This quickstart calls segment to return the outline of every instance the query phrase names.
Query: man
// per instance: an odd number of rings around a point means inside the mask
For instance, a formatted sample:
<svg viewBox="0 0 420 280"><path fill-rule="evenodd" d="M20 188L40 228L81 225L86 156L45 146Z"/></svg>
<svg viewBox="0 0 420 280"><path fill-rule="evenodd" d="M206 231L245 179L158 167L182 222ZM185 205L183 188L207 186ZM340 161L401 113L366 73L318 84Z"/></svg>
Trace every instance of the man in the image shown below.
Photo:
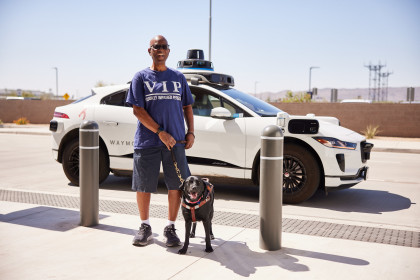
<svg viewBox="0 0 420 280"><path fill-rule="evenodd" d="M193 98L185 78L183 74L166 66L166 61L170 52L167 40L163 36L159 35L151 39L148 51L153 61L151 67L136 73L132 81L127 97L127 102L133 106L133 112L138 121L134 144L134 160L132 189L137 192L137 202L141 221L141 225L133 240L133 246L145 246L152 238L152 231L149 220L149 210L151 193L156 193L161 161L162 163L165 182L168 189L168 224L164 230L167 246L180 246L181 242L175 232L175 222L180 205L180 194L179 187L181 183L176 171L172 158L172 152L174 153L182 178L187 178L190 174L186 159L185 150L191 148L194 143L194 127L192 106ZM188 130L185 134L184 116Z"/></svg>

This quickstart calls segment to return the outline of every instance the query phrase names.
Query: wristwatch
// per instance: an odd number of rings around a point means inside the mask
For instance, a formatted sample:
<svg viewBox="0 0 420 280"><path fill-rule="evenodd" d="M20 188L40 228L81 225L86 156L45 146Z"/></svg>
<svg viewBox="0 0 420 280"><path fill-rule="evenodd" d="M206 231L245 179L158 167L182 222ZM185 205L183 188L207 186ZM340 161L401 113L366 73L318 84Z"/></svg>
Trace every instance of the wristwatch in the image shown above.
<svg viewBox="0 0 420 280"><path fill-rule="evenodd" d="M159 135L159 133L163 131L161 127L159 126L156 132L157 135Z"/></svg>
<svg viewBox="0 0 420 280"><path fill-rule="evenodd" d="M195 134L192 132L187 132L186 135L190 134L193 135L194 139L195 138Z"/></svg>

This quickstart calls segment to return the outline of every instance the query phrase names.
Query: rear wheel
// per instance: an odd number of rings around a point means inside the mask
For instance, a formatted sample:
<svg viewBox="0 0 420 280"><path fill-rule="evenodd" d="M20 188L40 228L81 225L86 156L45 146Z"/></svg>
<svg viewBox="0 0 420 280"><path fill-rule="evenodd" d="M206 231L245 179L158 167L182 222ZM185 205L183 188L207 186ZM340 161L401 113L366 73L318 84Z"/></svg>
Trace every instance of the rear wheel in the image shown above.
<svg viewBox="0 0 420 280"><path fill-rule="evenodd" d="M63 154L62 164L64 172L66 176L71 182L71 183L75 185L79 185L79 139L74 139L67 144L64 149ZM101 146L99 152L99 183L101 183L108 177L110 170L109 165L109 161L107 157L105 152Z"/></svg>

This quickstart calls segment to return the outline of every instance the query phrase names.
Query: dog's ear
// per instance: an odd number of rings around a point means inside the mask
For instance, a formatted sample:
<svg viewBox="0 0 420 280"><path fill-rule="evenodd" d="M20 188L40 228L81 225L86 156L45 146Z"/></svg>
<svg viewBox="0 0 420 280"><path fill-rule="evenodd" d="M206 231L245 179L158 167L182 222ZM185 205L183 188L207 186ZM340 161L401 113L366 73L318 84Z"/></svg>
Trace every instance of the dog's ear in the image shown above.
<svg viewBox="0 0 420 280"><path fill-rule="evenodd" d="M207 178L202 178L202 181L205 187L209 182L209 179Z"/></svg>

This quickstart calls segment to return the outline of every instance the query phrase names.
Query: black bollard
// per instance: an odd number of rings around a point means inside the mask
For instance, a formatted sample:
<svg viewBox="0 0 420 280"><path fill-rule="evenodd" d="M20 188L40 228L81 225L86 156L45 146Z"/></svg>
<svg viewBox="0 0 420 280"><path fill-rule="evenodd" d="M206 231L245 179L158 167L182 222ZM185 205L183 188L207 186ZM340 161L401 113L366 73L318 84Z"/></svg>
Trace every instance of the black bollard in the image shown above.
<svg viewBox="0 0 420 280"><path fill-rule="evenodd" d="M272 251L281 249L282 217L283 176L283 149L284 139L282 131L280 127L275 125L271 125L264 128L261 138L260 169L260 236L259 243L261 249Z"/></svg>
<svg viewBox="0 0 420 280"><path fill-rule="evenodd" d="M93 226L98 224L99 220L99 128L97 123L93 121L84 121L81 125L79 131L79 176L80 198L80 212L81 224L83 226Z"/></svg>

